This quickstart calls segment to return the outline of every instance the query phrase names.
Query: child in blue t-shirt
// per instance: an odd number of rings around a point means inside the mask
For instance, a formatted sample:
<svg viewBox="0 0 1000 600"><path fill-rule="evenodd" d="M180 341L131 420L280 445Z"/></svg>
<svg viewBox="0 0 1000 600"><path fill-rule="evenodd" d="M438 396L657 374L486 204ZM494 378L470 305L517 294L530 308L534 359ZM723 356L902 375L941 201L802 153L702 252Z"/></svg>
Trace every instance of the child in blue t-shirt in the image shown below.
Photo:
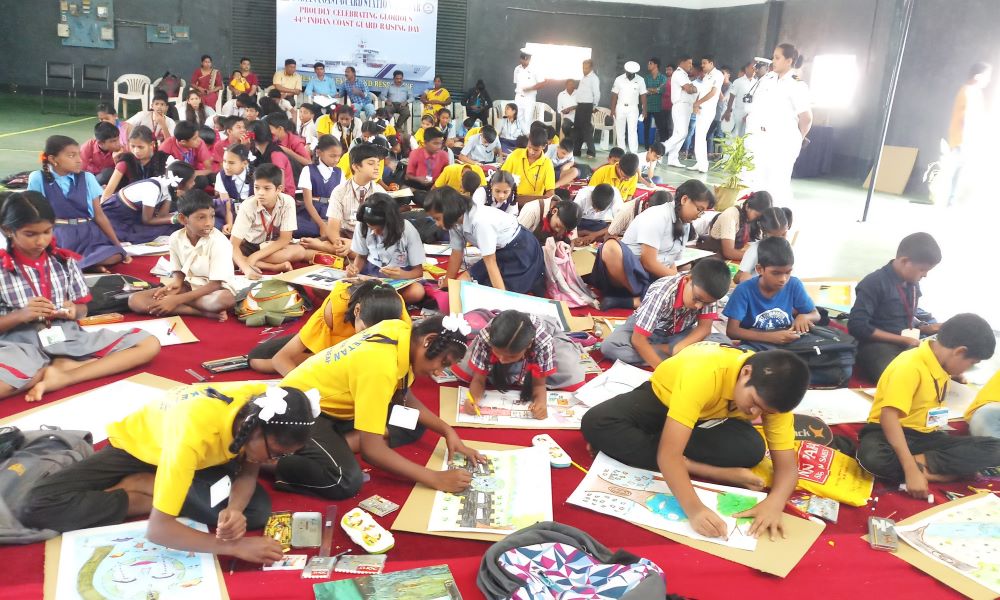
<svg viewBox="0 0 1000 600"><path fill-rule="evenodd" d="M757 276L739 284L732 293L723 313L728 318L727 337L744 342L781 346L797 340L801 334L808 333L820 316L801 281L791 275L795 257L788 241L780 237L771 237L763 240L758 244Z"/></svg>

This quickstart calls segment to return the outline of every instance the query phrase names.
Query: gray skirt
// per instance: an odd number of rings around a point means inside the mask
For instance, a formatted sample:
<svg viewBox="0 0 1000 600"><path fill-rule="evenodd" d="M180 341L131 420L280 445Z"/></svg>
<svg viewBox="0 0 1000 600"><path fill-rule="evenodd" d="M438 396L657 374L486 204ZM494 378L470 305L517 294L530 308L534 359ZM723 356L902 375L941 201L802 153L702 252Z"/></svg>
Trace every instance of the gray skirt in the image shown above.
<svg viewBox="0 0 1000 600"><path fill-rule="evenodd" d="M51 327L60 327L65 335L65 340L43 347L38 332L45 327L40 323L25 324L0 334L0 381L16 389L21 389L54 359L61 357L78 360L102 357L112 352L132 347L151 335L147 332L137 329L127 332L104 330L92 332L85 331L74 320L54 320Z"/></svg>

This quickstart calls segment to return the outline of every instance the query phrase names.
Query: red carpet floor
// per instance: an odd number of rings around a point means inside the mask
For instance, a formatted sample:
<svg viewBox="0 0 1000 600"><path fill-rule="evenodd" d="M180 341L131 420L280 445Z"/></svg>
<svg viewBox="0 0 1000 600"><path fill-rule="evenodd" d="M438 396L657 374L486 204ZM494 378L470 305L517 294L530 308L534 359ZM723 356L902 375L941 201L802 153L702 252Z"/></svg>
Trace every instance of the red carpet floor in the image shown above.
<svg viewBox="0 0 1000 600"><path fill-rule="evenodd" d="M669 591L694 598L800 598L807 595L825 598L917 597L927 600L957 596L950 588L886 553L871 550L862 539L871 510L842 507L839 522L827 529L789 576L782 580L689 548L613 518L566 504L565 500L584 476L573 468L552 471L552 479L555 520L584 529L610 548L622 548L655 561L666 571ZM188 317L186 321L201 343L165 347L145 371L186 383L194 381L186 368L204 374L200 362L246 352L265 336L233 319L223 324ZM388 554L387 571L448 563L465 598L482 597L474 583L480 560L489 543L396 532L396 546ZM230 559L221 560L230 596L235 599L312 598L312 580L301 580L297 572L264 572L248 564L237 565L234 575L229 575ZM0 596L6 599L42 598L43 544L0 548ZM356 501L376 493L403 504L413 485L375 471L357 500L339 502L340 515L356 505ZM927 508L927 504L877 486L875 494L880 496L877 514L899 520ZM466 439L528 445L535 431L465 429L459 431ZM327 501L272 491L274 510L324 511ZM577 462L587 466L591 463L580 433L556 430L550 433ZM398 450L409 459L424 465L438 439L430 432L419 442ZM432 409L438 405L438 392L433 381L419 381L413 391ZM115 380L110 378L72 387L46 396L45 401L53 401ZM31 408L20 396L0 401L0 418ZM146 258L122 267L122 272L150 279L148 271L154 260ZM334 546L344 549L354 546L339 527L334 536ZM220 375L216 380L238 380L253 377L248 371ZM389 515L378 520L388 527L396 515ZM963 490L967 483L950 485L947 489ZM857 428L845 429L852 435Z"/></svg>

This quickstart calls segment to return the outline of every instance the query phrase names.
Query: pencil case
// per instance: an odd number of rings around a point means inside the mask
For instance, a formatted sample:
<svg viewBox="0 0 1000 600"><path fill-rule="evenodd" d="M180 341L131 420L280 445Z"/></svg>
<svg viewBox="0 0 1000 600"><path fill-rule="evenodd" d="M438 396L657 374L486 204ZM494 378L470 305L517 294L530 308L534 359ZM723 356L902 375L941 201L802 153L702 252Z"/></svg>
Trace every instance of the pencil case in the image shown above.
<svg viewBox="0 0 1000 600"><path fill-rule="evenodd" d="M392 534L377 523L369 513L359 508L355 508L345 514L341 520L341 526L352 540L368 552L374 554L381 554L386 552L394 546L394 538Z"/></svg>

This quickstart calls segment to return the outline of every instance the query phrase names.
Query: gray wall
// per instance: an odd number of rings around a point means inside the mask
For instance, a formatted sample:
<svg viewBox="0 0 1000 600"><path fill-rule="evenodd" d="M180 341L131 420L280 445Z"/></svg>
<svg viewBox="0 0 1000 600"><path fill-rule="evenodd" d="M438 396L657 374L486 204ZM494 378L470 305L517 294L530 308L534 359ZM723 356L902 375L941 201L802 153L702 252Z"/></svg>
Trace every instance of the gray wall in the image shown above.
<svg viewBox="0 0 1000 600"><path fill-rule="evenodd" d="M692 49L697 54L713 54L718 66L726 65L736 70L755 56L760 56L765 52L768 8L766 5L747 5L735 7L704 10L699 13L704 16L703 24L705 30Z"/></svg>
<svg viewBox="0 0 1000 600"><path fill-rule="evenodd" d="M4 17L0 21L0 38L6 41L0 56L0 82L31 86L38 86L44 83L45 60L76 63L79 72L84 63L107 65L110 69L112 81L123 73L139 72L155 79L168 70L187 80L198 65L201 54L211 54L217 67L225 72L231 67L229 25L232 18L232 0L195 0L119 1L115 3L115 18L154 23L177 23L190 25L191 42L172 44L150 44L146 42L145 27L116 24L116 49L112 50L62 46L61 41L55 34L59 16L58 3L54 0L3 1Z"/></svg>

